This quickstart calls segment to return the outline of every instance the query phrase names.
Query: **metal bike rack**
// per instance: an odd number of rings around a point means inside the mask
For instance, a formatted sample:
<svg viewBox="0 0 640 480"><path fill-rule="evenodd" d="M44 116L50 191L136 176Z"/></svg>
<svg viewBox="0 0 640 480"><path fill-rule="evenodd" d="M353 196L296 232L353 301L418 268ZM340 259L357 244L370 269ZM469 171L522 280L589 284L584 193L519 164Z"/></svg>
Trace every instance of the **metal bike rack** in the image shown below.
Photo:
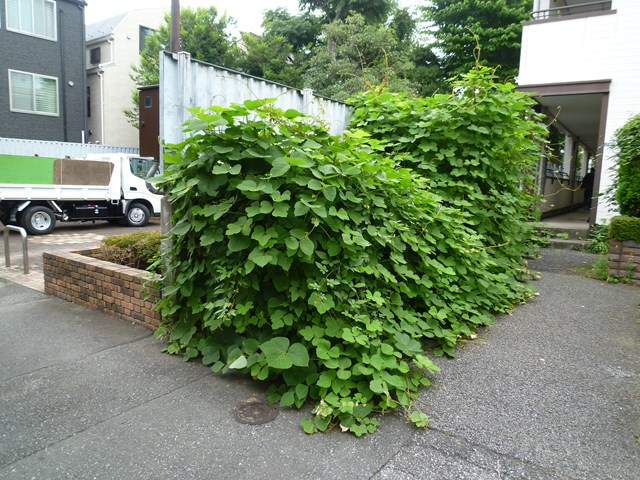
<svg viewBox="0 0 640 480"><path fill-rule="evenodd" d="M5 259L5 263L6 267L10 267L9 233L11 230L19 232L22 238L23 261L24 269L24 274L29 274L28 247L27 233L24 228L18 227L9 225L11 226L4 226L4 241Z"/></svg>

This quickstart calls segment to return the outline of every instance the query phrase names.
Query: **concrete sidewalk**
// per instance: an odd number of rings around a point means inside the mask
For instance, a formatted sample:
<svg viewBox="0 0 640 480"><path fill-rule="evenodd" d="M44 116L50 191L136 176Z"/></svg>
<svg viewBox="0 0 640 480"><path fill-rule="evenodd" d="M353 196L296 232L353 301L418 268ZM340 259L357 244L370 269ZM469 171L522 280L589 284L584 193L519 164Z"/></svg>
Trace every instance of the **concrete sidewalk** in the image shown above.
<svg viewBox="0 0 640 480"><path fill-rule="evenodd" d="M161 353L162 345L143 329L0 279L0 470L0 479L44 478L153 479L159 478L246 479L558 479L637 479L640 468L640 359L639 288L623 285L608 285L573 274L572 268L594 259L585 253L547 250L532 266L543 272L536 285L541 295L501 319L459 350L457 359L438 359L442 371L421 397L421 408L432 417L430 430L416 430L396 416L385 416L377 433L358 439L341 433L306 436L297 423L308 411L281 410L273 422L254 426L236 422L233 411L248 400L264 397L261 387L239 377L214 375L201 365Z"/></svg>

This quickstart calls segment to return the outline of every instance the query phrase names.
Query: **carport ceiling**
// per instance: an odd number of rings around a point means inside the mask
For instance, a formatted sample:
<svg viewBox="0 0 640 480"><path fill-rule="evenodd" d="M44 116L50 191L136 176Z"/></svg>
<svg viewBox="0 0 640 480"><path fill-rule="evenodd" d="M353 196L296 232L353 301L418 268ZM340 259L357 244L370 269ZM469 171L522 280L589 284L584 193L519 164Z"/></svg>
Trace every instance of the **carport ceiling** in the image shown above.
<svg viewBox="0 0 640 480"><path fill-rule="evenodd" d="M551 116L556 118L561 125L571 133L580 139L580 141L586 145L591 152L597 151L602 102L602 94L598 93L588 94L548 95L535 97L540 104L545 107Z"/></svg>

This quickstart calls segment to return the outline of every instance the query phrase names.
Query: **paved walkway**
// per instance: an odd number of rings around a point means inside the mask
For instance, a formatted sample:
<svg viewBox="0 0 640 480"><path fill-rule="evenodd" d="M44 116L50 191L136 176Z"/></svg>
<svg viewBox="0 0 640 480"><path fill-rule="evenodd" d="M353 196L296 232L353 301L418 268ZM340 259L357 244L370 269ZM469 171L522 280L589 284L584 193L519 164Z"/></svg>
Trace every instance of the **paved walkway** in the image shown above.
<svg viewBox="0 0 640 480"><path fill-rule="evenodd" d="M113 225L106 222L77 222L59 223L51 234L40 236L28 235L28 259L29 273L25 275L21 236L16 232L11 232L9 238L10 266L6 267L4 244L4 238L0 239L2 254L0 261L0 278L19 284L44 293L44 282L42 264L42 253L46 251L51 252L62 250L83 250L97 247L104 238L110 236L140 231L160 230L160 224L158 219L153 219L146 227L136 228ZM0 238L4 234L0 232Z"/></svg>
<svg viewBox="0 0 640 480"><path fill-rule="evenodd" d="M608 285L576 275L574 269L593 260L592 256L576 252L546 250L541 261L532 262L543 274L536 284L541 294L460 348L456 360L439 359L442 371L421 397L420 407L433 418L429 430L416 430L397 416L386 415L378 432L360 439L339 433L306 436L297 423L308 411L281 410L273 422L254 426L237 423L234 417L235 408L264 395L261 387L242 378L212 374L206 367L161 353L161 346L146 330L0 279L0 475L0 479L44 478L151 479L442 479L637 479L640 468L640 328L638 311L640 289L626 285Z"/></svg>

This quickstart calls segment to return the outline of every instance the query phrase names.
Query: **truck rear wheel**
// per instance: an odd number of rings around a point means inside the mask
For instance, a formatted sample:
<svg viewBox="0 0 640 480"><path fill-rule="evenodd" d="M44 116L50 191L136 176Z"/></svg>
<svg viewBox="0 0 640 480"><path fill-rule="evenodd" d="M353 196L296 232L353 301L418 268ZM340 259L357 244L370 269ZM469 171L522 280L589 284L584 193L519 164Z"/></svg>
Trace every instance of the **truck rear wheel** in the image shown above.
<svg viewBox="0 0 640 480"><path fill-rule="evenodd" d="M126 218L126 226L140 227L144 226L148 223L150 218L150 214L148 208L144 205L139 203L135 203L130 206Z"/></svg>
<svg viewBox="0 0 640 480"><path fill-rule="evenodd" d="M55 216L52 210L43 206L33 206L26 209L21 216L21 224L30 234L37 235L43 235L52 232L55 226L56 220Z"/></svg>

